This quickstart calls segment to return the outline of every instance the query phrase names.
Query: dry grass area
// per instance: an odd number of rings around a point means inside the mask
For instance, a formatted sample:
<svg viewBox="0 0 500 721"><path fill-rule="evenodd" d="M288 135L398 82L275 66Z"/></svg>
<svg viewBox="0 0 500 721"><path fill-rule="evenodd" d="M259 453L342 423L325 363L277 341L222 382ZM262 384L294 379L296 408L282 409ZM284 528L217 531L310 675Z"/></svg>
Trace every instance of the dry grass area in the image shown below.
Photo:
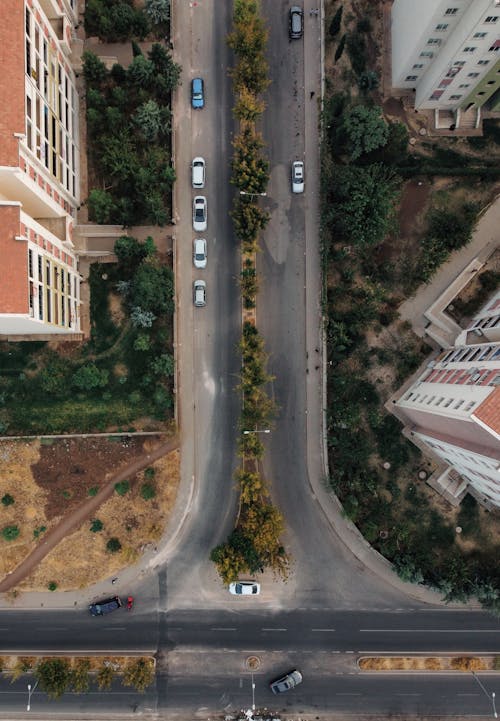
<svg viewBox="0 0 500 721"><path fill-rule="evenodd" d="M19 528L19 536L9 541L0 535L0 578L4 577L24 560L44 538L45 533L88 502L96 489L103 487L107 480L117 472L153 450L158 444L158 437L147 438L85 438L53 440L48 444L38 441L1 441L0 446L0 499L10 495L15 501L9 504L0 503L0 533L8 526ZM179 451L172 451L149 468L129 478L130 489L123 497L115 493L75 532L68 536L51 551L16 590L46 590L50 583L57 584L58 591L81 588L113 573L136 560L146 549L157 542L165 529L176 497L179 480ZM121 550L115 553L106 551L106 544L111 537L120 539ZM154 497L146 499L141 496L142 485L147 482L153 488ZM92 533L90 526L95 517L102 523L102 530Z"/></svg>
<svg viewBox="0 0 500 721"><path fill-rule="evenodd" d="M393 671L397 670L402 671L465 671L463 672L495 670L498 665L498 657L491 656L481 657L458 657L440 656L436 657L412 656L404 657L368 657L359 659L358 664L360 669L364 671Z"/></svg>
<svg viewBox="0 0 500 721"><path fill-rule="evenodd" d="M49 582L56 582L58 590L68 590L86 587L99 579L116 573L123 567L132 563L149 547L159 540L164 530L175 501L179 480L179 453L177 449L152 465L155 471L152 483L157 491L154 498L145 501L141 496L141 487L145 480L143 471L131 480L131 490L123 497L115 493L99 510L96 516L103 524L102 531L95 533L90 530L92 519L88 519L77 531L68 536L52 551L45 558L29 577L19 586L19 590L46 590ZM117 554L106 551L106 544L110 537L117 537L123 546Z"/></svg>
<svg viewBox="0 0 500 721"><path fill-rule="evenodd" d="M44 508L49 493L37 484L33 476L31 467L40 461L40 441L33 441L5 441L0 444L0 499L7 494L14 498L14 503L7 506L0 504L0 531L9 526L18 526L20 533L17 539L6 541L0 537L0 576L3 576L17 565L31 552L38 542L35 534L43 536L43 528L48 529L52 524L47 521Z"/></svg>

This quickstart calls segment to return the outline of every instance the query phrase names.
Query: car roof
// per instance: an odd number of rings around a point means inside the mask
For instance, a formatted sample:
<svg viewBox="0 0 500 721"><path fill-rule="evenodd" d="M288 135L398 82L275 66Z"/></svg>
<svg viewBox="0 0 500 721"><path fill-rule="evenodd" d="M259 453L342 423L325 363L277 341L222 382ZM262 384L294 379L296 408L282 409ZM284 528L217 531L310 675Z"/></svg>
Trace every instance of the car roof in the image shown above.
<svg viewBox="0 0 500 721"><path fill-rule="evenodd" d="M203 79L198 77L197 78L193 78L192 83L193 88L197 90L201 90L203 83Z"/></svg>

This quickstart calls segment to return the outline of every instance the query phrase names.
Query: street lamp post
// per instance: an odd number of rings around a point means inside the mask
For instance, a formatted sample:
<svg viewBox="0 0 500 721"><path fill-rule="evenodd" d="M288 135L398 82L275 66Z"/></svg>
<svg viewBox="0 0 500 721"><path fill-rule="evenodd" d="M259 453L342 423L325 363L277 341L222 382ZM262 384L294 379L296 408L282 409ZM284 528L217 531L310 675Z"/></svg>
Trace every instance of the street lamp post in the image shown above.
<svg viewBox="0 0 500 721"><path fill-rule="evenodd" d="M239 194L242 196L250 196L251 198L259 196L262 197L266 197L267 195L267 193L266 192L258 193L252 193L243 191L239 191Z"/></svg>
<svg viewBox="0 0 500 721"><path fill-rule="evenodd" d="M270 429L266 429L260 430L254 429L256 430L243 430L242 433L246 435L248 434L257 433L261 433L268 434L271 432Z"/></svg>
<svg viewBox="0 0 500 721"><path fill-rule="evenodd" d="M254 714L255 712L255 689L254 676L252 672L251 676L252 686L252 710Z"/></svg>
<svg viewBox="0 0 500 721"><path fill-rule="evenodd" d="M30 705L31 697L34 692L35 691L38 684L38 680L37 680L33 687L29 683L27 686L28 694L27 711L30 711Z"/></svg>
<svg viewBox="0 0 500 721"><path fill-rule="evenodd" d="M481 682L477 676L475 672L471 671L474 678L484 693L490 701L492 705L493 713L494 718L498 718L495 701L495 696L496 698L495 692L488 693L488 692Z"/></svg>

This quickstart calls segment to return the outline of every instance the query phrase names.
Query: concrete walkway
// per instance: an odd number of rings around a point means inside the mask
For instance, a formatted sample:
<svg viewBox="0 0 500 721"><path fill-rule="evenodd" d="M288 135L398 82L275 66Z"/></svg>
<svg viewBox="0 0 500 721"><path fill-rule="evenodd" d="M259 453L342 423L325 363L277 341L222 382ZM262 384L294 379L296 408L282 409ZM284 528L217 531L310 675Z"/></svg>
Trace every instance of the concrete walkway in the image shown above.
<svg viewBox="0 0 500 721"><path fill-rule="evenodd" d="M406 320L410 322L415 333L422 338L425 334L425 327L428 322L423 314L441 295L471 261L477 257L484 262L495 249L500 241L500 197L498 197L482 215L475 229L472 240L467 246L452 253L448 260L428 283L419 287L415 294L399 306L399 312L402 320Z"/></svg>

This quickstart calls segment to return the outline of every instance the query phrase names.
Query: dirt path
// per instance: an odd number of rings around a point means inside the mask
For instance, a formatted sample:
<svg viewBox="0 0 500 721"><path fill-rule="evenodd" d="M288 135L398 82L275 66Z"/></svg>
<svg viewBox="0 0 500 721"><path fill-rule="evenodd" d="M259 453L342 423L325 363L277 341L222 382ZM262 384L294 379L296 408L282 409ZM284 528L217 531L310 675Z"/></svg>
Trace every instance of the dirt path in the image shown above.
<svg viewBox="0 0 500 721"><path fill-rule="evenodd" d="M94 516L97 509L112 496L115 484L129 478L177 448L179 444L178 437L173 437L150 452L131 463L111 478L97 495L88 499L77 509L47 533L42 542L10 573L0 582L0 592L6 592L14 587L32 572L32 571L59 542L77 528L86 520Z"/></svg>

